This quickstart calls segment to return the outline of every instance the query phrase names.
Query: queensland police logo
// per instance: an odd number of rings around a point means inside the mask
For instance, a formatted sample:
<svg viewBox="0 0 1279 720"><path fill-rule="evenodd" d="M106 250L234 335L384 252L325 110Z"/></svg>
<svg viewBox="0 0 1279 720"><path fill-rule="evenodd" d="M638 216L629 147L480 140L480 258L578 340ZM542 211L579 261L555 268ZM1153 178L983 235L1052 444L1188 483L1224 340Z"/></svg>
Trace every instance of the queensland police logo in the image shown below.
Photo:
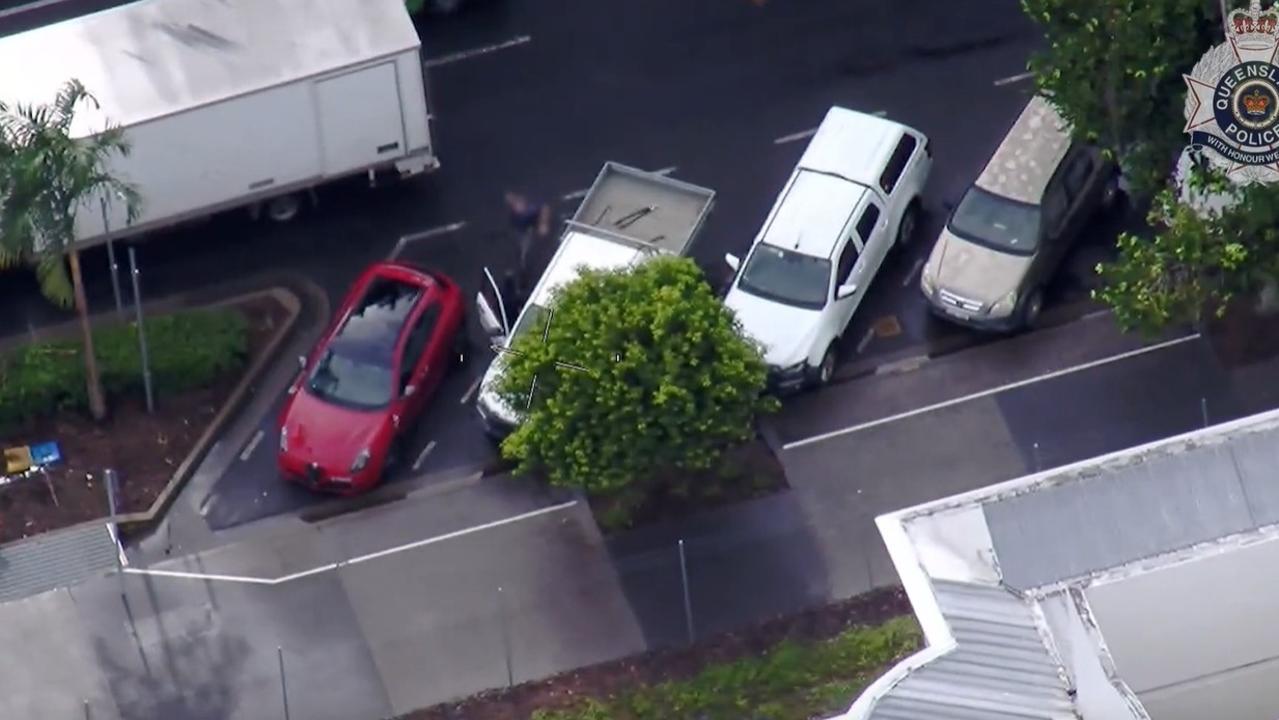
<svg viewBox="0 0 1279 720"><path fill-rule="evenodd" d="M1226 18L1226 42L1211 49L1185 78L1189 88L1185 109L1186 127L1192 147L1208 151L1202 153L1212 164L1227 171L1232 179L1242 183L1279 181L1279 66L1275 62L1279 43L1279 14L1273 6L1263 13L1259 0L1252 0L1248 10L1235 10Z"/></svg>

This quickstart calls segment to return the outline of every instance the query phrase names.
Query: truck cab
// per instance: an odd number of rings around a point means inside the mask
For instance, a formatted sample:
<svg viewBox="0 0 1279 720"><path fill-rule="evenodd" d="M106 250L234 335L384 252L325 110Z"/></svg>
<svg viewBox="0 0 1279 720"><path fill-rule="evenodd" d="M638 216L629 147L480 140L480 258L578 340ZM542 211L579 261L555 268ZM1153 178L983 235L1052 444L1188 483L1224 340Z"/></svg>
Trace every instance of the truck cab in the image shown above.
<svg viewBox="0 0 1279 720"><path fill-rule="evenodd" d="M496 391L505 360L518 338L532 333L545 334L552 319L556 291L581 275L583 269L606 270L621 269L658 255L685 255L699 231L714 202L714 191L684 182L611 162L606 163L560 238L556 251L522 307L515 307L510 293L504 293L492 270L484 268L484 286L476 299L479 319L496 354L481 380L475 405L488 436L500 441L518 426L527 407L512 406Z"/></svg>

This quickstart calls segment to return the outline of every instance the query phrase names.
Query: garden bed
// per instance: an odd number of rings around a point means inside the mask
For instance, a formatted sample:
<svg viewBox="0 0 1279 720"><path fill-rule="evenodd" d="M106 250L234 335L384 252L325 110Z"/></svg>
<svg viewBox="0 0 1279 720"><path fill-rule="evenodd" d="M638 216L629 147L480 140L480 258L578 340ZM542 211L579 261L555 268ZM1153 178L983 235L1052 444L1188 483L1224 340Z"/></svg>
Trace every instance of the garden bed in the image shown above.
<svg viewBox="0 0 1279 720"><path fill-rule="evenodd" d="M720 634L685 649L660 651L612 662L410 713L398 720L736 720L747 717L763 720L806 720L811 717L829 717L847 708L864 687L893 663L921 647L922 639L910 613L909 601L899 589L885 589L797 615L777 618L740 632Z"/></svg>
<svg viewBox="0 0 1279 720"><path fill-rule="evenodd" d="M119 481L118 510L122 513L146 511L152 505L258 355L262 353L289 313L274 297L259 297L218 310L189 311L148 319L146 327L156 388L154 413L147 413L140 377L119 377L119 367L131 365L126 355L131 351L119 326L95 328L95 344L108 396L109 418L96 424L83 409L81 360L76 354L59 382L68 388L47 404L63 408L0 430L0 446L12 447L56 440L64 460L42 473L31 473L0 488L0 543L108 516L108 505L102 470L114 467ZM210 347L224 341L227 357L179 359L165 376L163 350L156 344L168 337L180 338L202 319L223 332L223 337L206 339ZM51 354L76 353L77 342L41 346ZM243 322L225 322L231 316L243 317ZM12 373L0 381L14 382Z"/></svg>

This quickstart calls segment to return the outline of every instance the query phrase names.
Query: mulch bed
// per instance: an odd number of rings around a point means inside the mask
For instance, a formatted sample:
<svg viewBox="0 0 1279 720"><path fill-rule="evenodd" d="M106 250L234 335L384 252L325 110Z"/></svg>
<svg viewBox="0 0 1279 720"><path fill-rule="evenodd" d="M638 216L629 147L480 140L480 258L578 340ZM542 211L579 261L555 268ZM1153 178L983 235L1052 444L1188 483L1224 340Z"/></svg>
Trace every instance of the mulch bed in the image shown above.
<svg viewBox="0 0 1279 720"><path fill-rule="evenodd" d="M145 511L158 496L242 377L237 374L210 387L178 395L157 397L155 414L147 414L143 397L117 397L108 399L110 416L102 425L79 413L65 413L38 420L0 439L0 446L9 447L54 440L60 447L64 462L47 470L47 483L36 473L0 488L0 544L109 515L102 470L109 467L116 469L119 489L118 508L121 513ZM251 365L289 314L276 299L263 296L237 306L249 320L249 356L244 368Z"/></svg>
<svg viewBox="0 0 1279 720"><path fill-rule="evenodd" d="M657 651L563 674L546 680L522 684L513 688L487 692L457 703L448 703L412 712L396 720L527 720L535 710L566 708L588 696L602 699L634 687L690 678L710 664L757 656L784 640L815 641L831 638L856 625L876 625L894 617L912 612L909 601L899 588L873 591L845 601L796 615L775 618L743 631L721 634L684 649Z"/></svg>
<svg viewBox="0 0 1279 720"><path fill-rule="evenodd" d="M770 494L788 487L782 464L762 439L757 438L728 450L717 468L703 472L683 474L674 482L660 482L653 486L639 487L630 496L590 498L591 509L604 532L616 532L632 527L677 519L720 506L743 501ZM629 502L638 502L629 513L630 523L617 523L610 516L617 506Z"/></svg>

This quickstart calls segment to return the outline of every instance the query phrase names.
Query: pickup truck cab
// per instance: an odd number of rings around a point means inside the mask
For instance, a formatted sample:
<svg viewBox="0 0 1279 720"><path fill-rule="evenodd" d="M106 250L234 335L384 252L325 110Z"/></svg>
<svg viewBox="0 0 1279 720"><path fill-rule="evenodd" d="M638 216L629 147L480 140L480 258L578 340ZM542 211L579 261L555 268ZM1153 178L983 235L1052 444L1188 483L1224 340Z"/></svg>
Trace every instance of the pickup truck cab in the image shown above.
<svg viewBox="0 0 1279 720"><path fill-rule="evenodd" d="M920 196L933 162L928 140L922 133L894 121L838 107L831 108L778 197L744 261L731 254L724 259L735 272L724 301L736 314L746 335L761 344L772 390L784 392L827 383L835 372L837 344L893 245L909 242L915 231L920 210Z"/></svg>

